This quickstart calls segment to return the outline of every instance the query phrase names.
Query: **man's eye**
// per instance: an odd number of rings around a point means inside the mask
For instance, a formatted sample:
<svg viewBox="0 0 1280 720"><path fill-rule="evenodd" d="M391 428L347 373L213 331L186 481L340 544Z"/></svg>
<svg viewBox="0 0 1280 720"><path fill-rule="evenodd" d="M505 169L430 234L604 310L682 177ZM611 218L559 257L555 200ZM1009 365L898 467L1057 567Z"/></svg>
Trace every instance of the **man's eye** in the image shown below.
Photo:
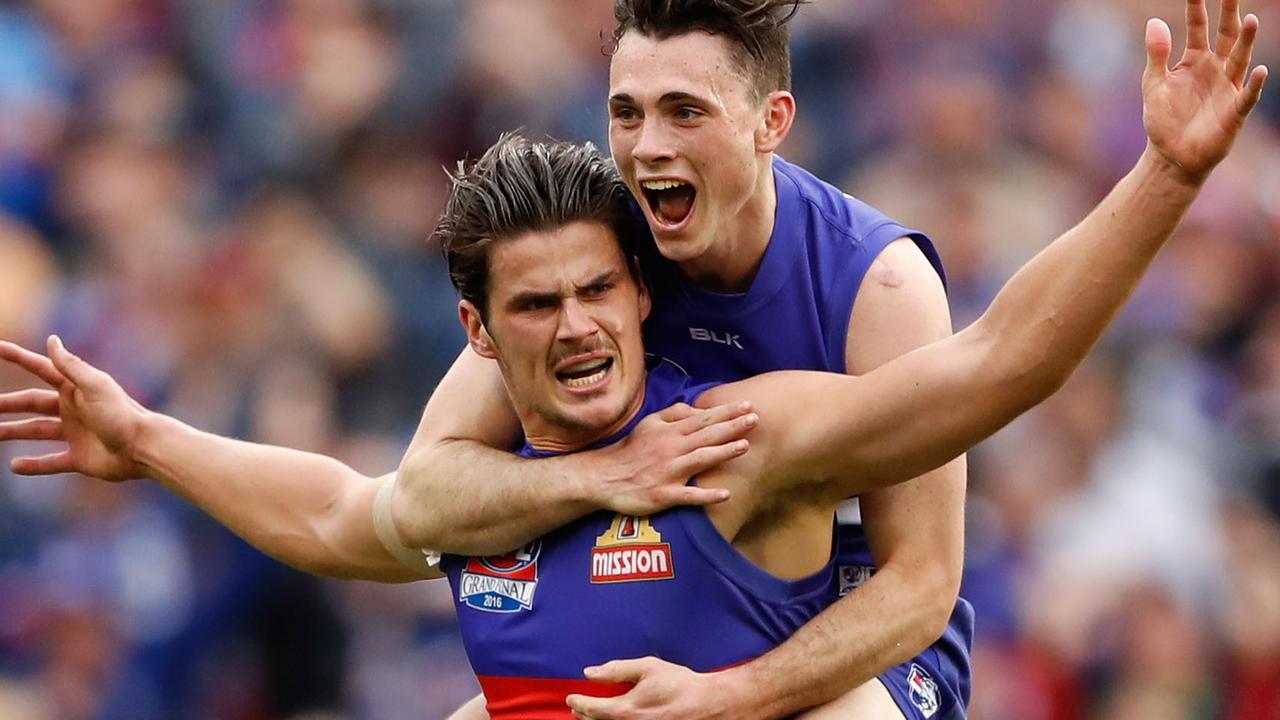
<svg viewBox="0 0 1280 720"><path fill-rule="evenodd" d="M682 107L676 111L675 116L678 120L685 121L690 121L695 119L701 114L696 109L689 107Z"/></svg>
<svg viewBox="0 0 1280 720"><path fill-rule="evenodd" d="M596 298L601 297L608 293L608 291L612 289L613 285L609 283L600 283L602 284L590 285L583 289L583 295L587 297Z"/></svg>
<svg viewBox="0 0 1280 720"><path fill-rule="evenodd" d="M635 121L639 116L637 112L633 108L617 108L614 112L614 117L618 120L625 123Z"/></svg>

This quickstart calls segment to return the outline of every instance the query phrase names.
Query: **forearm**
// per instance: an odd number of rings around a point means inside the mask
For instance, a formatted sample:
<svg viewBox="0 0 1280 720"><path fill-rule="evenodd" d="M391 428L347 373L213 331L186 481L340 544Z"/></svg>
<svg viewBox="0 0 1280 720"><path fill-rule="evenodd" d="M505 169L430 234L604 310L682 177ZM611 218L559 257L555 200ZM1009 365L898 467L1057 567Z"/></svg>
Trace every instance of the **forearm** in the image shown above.
<svg viewBox="0 0 1280 720"><path fill-rule="evenodd" d="M465 348L429 400L414 440L399 467L391 508L393 522L404 545L435 551L469 555L500 554L514 549L596 508L585 500L584 483L596 473L582 468L582 455L528 460L509 452L522 433L496 364Z"/></svg>
<svg viewBox="0 0 1280 720"><path fill-rule="evenodd" d="M951 338L925 346L858 379L825 377L821 373L753 377L750 392L765 421L755 446L769 448L769 477L784 489L799 484L820 482L829 490L823 501L866 493L914 477L950 461L1056 391L1088 353L1129 296L1198 193L1199 185L1148 147L1135 167L1082 222L1052 243L1010 278L980 320ZM831 419L807 411L819 403L858 409ZM714 399L723 400L748 391L731 384Z"/></svg>
<svg viewBox="0 0 1280 720"><path fill-rule="evenodd" d="M1067 232L1014 275L972 329L990 338L993 355L989 359L1004 387L1024 390L1023 396L1034 403L1061 384L1105 330L1198 193L1200 185L1163 160L1152 148L1146 149L1136 166L1081 223Z"/></svg>
<svg viewBox="0 0 1280 720"><path fill-rule="evenodd" d="M726 682L743 691L743 711L764 719L784 717L831 702L921 653L941 636L955 606L963 569L963 509L966 467L963 457L941 468L907 483L863 497L861 505L863 525L877 571L867 580L798 630L792 637L762 657L727 672Z"/></svg>
<svg viewBox="0 0 1280 720"><path fill-rule="evenodd" d="M359 473L336 460L308 452L239 441L202 432L168 416L148 412L141 423L131 453L153 479L197 505L237 535L269 555L304 570L323 575L392 580L411 579L380 546L372 527L372 498L376 493L377 481Z"/></svg>
<svg viewBox="0 0 1280 720"><path fill-rule="evenodd" d="M897 598L923 590L922 579L900 575L888 566L868 581L806 623L785 643L749 663L721 672L724 693L734 698L734 717L753 720L770 720L787 717L831 701L919 653L941 634L936 610L916 603L898 607Z"/></svg>
<svg viewBox="0 0 1280 720"><path fill-rule="evenodd" d="M756 425L749 403L734 403L701 411L680 403L646 417L624 440L603 448L554 457L526 459L494 447L501 444L502 413L479 411L486 419L478 421L474 412L444 413L438 388L413 444L399 468L391 514L402 542L408 546L458 554L481 555L508 552L599 508L640 517L678 504L705 504L723 501L728 495L721 489L690 486L687 479L746 451L742 437ZM448 404L455 408L466 407L456 398Z"/></svg>
<svg viewBox="0 0 1280 720"><path fill-rule="evenodd" d="M474 441L457 439L410 451L400 468L392 507L396 528L407 545L442 552L470 555L486 555L507 552L598 508L588 495L588 473L603 473L605 468L583 469L583 454L530 460ZM431 508L432 512L420 512L419 508Z"/></svg>
<svg viewBox="0 0 1280 720"><path fill-rule="evenodd" d="M1198 193L1199 187L1148 147L1136 165L1088 216L1029 261L1004 285L986 312L972 325L949 339L926 346L868 374L863 388L847 384L846 404L860 409L832 423L791 434L816 447L839 448L818 465L836 481L828 483L835 498L866 493L921 474L946 463L1058 390L1095 344L1131 293ZM809 387L796 390L833 397L838 388L821 388L822 381L806 378Z"/></svg>

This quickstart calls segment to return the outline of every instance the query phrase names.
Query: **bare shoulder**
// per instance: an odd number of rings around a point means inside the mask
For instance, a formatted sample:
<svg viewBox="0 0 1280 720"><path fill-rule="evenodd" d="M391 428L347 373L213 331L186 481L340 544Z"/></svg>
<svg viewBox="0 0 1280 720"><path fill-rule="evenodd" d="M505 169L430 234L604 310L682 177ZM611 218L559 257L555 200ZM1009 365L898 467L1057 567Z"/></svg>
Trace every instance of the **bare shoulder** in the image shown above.
<svg viewBox="0 0 1280 720"><path fill-rule="evenodd" d="M889 244L872 263L863 280L852 308L846 341L846 368L850 374L862 374L904 353L952 334L950 313L944 288L939 274L912 239L903 237Z"/></svg>

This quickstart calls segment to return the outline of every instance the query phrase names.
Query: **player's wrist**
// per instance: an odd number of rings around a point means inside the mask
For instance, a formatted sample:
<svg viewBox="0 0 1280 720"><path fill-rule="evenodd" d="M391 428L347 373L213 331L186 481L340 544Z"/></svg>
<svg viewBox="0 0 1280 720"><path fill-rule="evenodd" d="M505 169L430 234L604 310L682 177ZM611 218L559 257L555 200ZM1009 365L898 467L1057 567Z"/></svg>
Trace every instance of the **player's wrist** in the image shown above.
<svg viewBox="0 0 1280 720"><path fill-rule="evenodd" d="M741 720L771 720L790 714L790 709L782 707L777 693L771 690L771 684L767 678L760 677L753 662L709 674L716 686L716 694L730 705L725 708L727 717L732 717Z"/></svg>
<svg viewBox="0 0 1280 720"><path fill-rule="evenodd" d="M1201 170L1187 168L1164 154L1149 140L1140 158L1136 168L1143 176L1169 186L1175 191L1198 193L1214 166Z"/></svg>
<svg viewBox="0 0 1280 720"><path fill-rule="evenodd" d="M175 446L175 434L189 428L175 418L143 408L133 422L133 428L126 434L125 443L120 453L125 460L137 468L137 476L160 480L158 468L162 465L162 454L166 448Z"/></svg>
<svg viewBox="0 0 1280 720"><path fill-rule="evenodd" d="M560 458L566 465L562 473L564 477L564 501L579 504L590 510L613 509L617 488L630 477L630 471L616 444L600 449L567 455Z"/></svg>

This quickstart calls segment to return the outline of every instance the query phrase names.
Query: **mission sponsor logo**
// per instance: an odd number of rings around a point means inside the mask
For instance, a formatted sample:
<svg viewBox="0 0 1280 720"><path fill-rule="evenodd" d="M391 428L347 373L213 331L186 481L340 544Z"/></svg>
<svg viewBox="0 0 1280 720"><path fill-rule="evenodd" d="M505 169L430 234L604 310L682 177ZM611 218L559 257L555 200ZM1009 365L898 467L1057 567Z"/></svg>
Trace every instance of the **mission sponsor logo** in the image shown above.
<svg viewBox="0 0 1280 720"><path fill-rule="evenodd" d="M538 580L537 562L541 549L540 540L509 554L480 558L469 558L466 567L460 575L459 590L459 601L476 610L499 613L511 613L531 609Z"/></svg>
<svg viewBox="0 0 1280 720"><path fill-rule="evenodd" d="M652 525L648 517L616 515L608 530L597 538L591 554L592 567L591 578L592 583L607 583L671 579L675 576L670 545L662 542L662 536Z"/></svg>

